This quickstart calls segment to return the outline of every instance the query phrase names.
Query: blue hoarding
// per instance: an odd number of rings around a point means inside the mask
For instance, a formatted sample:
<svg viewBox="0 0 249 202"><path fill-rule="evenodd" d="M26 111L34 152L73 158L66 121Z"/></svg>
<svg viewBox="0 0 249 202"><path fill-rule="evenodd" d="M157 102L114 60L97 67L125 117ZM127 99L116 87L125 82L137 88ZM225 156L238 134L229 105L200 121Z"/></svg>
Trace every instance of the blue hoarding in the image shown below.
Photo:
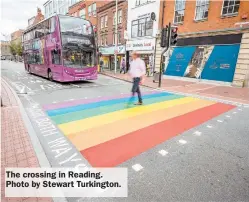
<svg viewBox="0 0 249 202"><path fill-rule="evenodd" d="M167 75L174 76L178 76L192 78L200 78L210 80L222 81L227 82L232 82L235 70L238 55L240 47L238 43L233 45L226 45L204 46L178 47L174 49L165 73Z"/></svg>

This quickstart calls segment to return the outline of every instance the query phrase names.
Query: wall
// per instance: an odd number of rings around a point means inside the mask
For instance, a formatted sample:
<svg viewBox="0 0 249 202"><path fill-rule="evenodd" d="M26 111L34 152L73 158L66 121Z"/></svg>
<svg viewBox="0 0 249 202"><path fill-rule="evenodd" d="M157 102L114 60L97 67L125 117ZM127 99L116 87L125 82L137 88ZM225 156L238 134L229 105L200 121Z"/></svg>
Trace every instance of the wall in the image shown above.
<svg viewBox="0 0 249 202"><path fill-rule="evenodd" d="M136 0L129 0L128 3L128 20L127 27L128 35L129 39L135 40L137 38L131 38L131 25L132 21L138 19L138 17L144 14L155 12L156 16L156 21L154 21L153 26L153 36L151 37L145 37L148 38L156 37L156 36L158 29L159 20L160 14L160 0L156 0L150 3L137 7L135 7ZM139 39L138 37L137 39Z"/></svg>
<svg viewBox="0 0 249 202"><path fill-rule="evenodd" d="M208 19L203 21L198 21L198 22L194 20L195 16L196 1L186 1L185 8L185 13L184 20L183 24L178 24L179 30L178 32L181 34L184 33L192 32L209 31L225 29L230 28L235 28L235 23L240 22L244 22L248 21L249 18L249 1L241 1L240 3L240 7L239 12L237 16L229 17L222 17L221 15L221 11L223 3L223 1L216 1L212 0L214 1L210 1L209 6ZM166 1L166 4L164 16L164 25L167 25L170 21L172 24L174 17L174 13L175 1ZM241 16L245 14L247 14L248 18L245 20L241 19Z"/></svg>

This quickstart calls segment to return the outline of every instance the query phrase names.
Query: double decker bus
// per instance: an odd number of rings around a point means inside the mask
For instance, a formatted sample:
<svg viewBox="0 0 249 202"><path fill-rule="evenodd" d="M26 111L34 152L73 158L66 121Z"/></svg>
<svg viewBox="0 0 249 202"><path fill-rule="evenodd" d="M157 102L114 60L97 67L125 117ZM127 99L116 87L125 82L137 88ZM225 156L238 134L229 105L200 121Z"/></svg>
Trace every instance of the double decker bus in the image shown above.
<svg viewBox="0 0 249 202"><path fill-rule="evenodd" d="M26 71L33 74L48 78L52 81L65 82L69 82L83 80L93 80L97 79L97 49L95 41L95 34L91 22L77 17L61 15L55 15L40 22L24 31L23 36L23 47L24 63Z"/></svg>

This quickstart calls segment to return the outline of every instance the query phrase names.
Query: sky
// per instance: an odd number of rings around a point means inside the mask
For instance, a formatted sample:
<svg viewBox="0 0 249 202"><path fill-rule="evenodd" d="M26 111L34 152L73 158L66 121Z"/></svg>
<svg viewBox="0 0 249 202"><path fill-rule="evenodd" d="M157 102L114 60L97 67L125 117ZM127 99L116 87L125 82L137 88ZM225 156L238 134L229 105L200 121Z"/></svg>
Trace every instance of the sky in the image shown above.
<svg viewBox="0 0 249 202"><path fill-rule="evenodd" d="M0 35L1 40L6 40L6 37L2 35L6 35L10 37L11 33L19 29L26 29L28 25L28 19L29 19L36 15L37 11L37 7L41 8L42 12L43 16L44 15L44 11L43 4L48 0L1 0L1 17L0 21L1 31L1 37Z"/></svg>

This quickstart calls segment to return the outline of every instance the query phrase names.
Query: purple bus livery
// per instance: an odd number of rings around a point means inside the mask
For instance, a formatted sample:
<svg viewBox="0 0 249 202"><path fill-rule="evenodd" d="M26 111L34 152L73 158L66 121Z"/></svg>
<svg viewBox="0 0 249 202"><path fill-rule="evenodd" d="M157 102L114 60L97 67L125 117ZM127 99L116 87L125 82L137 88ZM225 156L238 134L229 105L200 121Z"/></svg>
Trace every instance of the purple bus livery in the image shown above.
<svg viewBox="0 0 249 202"><path fill-rule="evenodd" d="M95 42L95 36L92 24L88 21L81 18L61 15L55 15L27 29L23 35L23 42L24 64L27 72L45 77L52 81L69 82L83 80L93 80L97 79L97 50Z"/></svg>

